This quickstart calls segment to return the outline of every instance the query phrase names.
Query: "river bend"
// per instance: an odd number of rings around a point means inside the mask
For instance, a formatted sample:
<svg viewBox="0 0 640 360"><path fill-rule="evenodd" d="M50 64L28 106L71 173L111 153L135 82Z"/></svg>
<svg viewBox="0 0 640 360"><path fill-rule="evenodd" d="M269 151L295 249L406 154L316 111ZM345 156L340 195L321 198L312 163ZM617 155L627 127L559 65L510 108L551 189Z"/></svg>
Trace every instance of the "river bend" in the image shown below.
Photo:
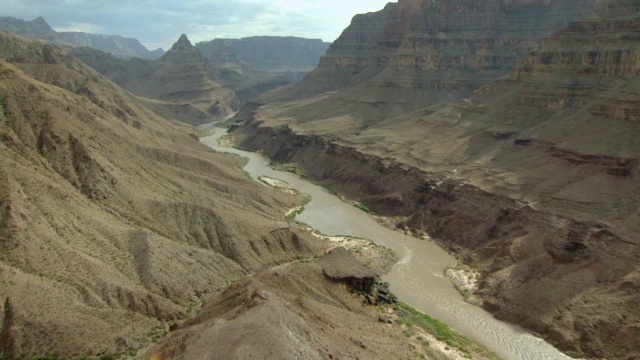
<svg viewBox="0 0 640 360"><path fill-rule="evenodd" d="M201 142L219 151L238 154L249 159L244 169L254 179L264 175L288 182L291 187L312 197L311 202L306 205L305 210L296 219L327 235L347 235L366 238L391 249L397 254L400 260L383 279L391 284L391 289L402 301L447 324L457 331L485 345L504 360L564 360L571 359L547 343L519 327L502 322L496 319L489 313L479 307L468 304L443 274L445 267L457 265L455 258L431 241L413 238L387 228L379 224L364 212L342 201L329 191L292 173L274 170L269 165L269 160L260 154L229 148L221 148L217 140L226 133L226 129L216 128L216 135L202 138Z"/></svg>

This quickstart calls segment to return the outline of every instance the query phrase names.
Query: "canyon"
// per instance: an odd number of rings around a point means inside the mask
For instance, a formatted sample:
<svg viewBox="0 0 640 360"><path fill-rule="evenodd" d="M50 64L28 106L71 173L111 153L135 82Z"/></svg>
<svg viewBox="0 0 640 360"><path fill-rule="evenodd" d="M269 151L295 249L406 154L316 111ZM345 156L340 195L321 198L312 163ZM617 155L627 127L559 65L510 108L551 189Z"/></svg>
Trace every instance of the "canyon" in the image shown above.
<svg viewBox="0 0 640 360"><path fill-rule="evenodd" d="M447 335L447 343L433 335L436 331L413 326L413 319L430 319L418 312L402 313L390 306L362 304L366 298L345 284L326 277L322 256L337 244L286 217L308 200L305 194L262 186L243 173L244 159L212 150L198 141L198 129L155 114L146 101L130 93L56 46L0 32L0 249L0 359L225 358L264 357L266 348L269 355L287 359L356 356L367 358L461 358L468 353L479 359L495 359L487 350L432 319L428 322ZM352 248L355 255L344 267L355 267L361 248ZM381 268L389 268L394 257L387 255L378 262ZM387 252L382 247L370 247L365 253Z"/></svg>
<svg viewBox="0 0 640 360"><path fill-rule="evenodd" d="M637 2L619 0L585 3L577 10L570 2L518 1L399 1L376 13L358 15L331 47L317 69L291 87L256 98L232 122L232 137L239 148L263 152L277 162L298 167L303 174L391 219L394 227L419 235L425 232L483 275L477 293L484 307L500 318L533 330L570 355L590 358L627 359L639 355L635 340L640 330L638 302L637 179L638 137L637 30L639 15Z"/></svg>
<svg viewBox="0 0 640 360"><path fill-rule="evenodd" d="M230 127L225 143L266 155L276 166L301 175L365 210L382 224L407 235L424 250L429 238L458 259L458 267L477 274L477 286L465 295L502 321L522 326L571 357L590 359L634 359L640 356L640 300L638 182L640 98L640 2L634 0L490 0L400 0L379 11L356 16L335 42L270 36L206 41L194 44L183 34L167 53L135 53L138 42L110 36L103 47L96 36L57 33L41 18L30 21L0 17L0 27L37 41L0 31L0 358L138 358L142 359L253 358L497 358L440 323L401 304L377 304L353 287L328 277L326 253L337 246L336 238L351 250L348 269L364 263L383 274L395 260L388 249L344 234L324 235L293 219L310 199L276 178L271 187L254 181L243 168L248 160L207 147L210 127L195 127L218 119ZM428 273L417 276L397 294L410 298L426 294ZM456 262L440 249L432 250L448 262ZM376 291L390 288L375 278ZM427 263L427 254L411 253ZM396 272L389 277L407 282ZM381 242L397 240L389 234Z"/></svg>
<svg viewBox="0 0 640 360"><path fill-rule="evenodd" d="M184 33L169 51L157 60L137 59L124 60L88 47L70 48L64 51L79 59L117 84L145 100L148 106L161 116L194 125L207 123L214 119L221 119L237 112L250 98L295 82L312 69L311 63L317 62L327 45L321 41L297 38L269 37L259 37L243 39L217 39L210 42L193 45ZM276 66L285 57L288 61ZM270 52L279 55L269 56Z"/></svg>

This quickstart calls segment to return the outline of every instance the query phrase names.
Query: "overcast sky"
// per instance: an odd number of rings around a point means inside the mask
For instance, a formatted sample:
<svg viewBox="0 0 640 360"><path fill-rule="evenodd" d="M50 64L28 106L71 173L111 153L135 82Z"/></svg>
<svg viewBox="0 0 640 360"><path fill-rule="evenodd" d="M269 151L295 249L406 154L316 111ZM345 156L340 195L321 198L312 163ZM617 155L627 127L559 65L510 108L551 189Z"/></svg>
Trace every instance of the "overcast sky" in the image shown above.
<svg viewBox="0 0 640 360"><path fill-rule="evenodd" d="M42 15L56 31L81 31L93 33L121 35L136 38L152 50L158 47L168 48L185 32L193 43L216 38L236 38L259 35L295 36L320 39L330 42L337 38L355 14L381 10L390 0L121 0L1 0L0 16L10 16L30 20Z"/></svg>

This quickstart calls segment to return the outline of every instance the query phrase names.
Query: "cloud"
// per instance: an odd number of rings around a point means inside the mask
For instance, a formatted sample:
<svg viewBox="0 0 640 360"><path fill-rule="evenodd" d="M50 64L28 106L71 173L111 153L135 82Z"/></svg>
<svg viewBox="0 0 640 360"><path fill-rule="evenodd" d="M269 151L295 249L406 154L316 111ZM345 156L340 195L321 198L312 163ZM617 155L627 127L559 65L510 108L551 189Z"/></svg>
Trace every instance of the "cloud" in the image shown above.
<svg viewBox="0 0 640 360"><path fill-rule="evenodd" d="M0 15L31 19L41 15L56 29L114 34L137 38L150 48L163 47L168 48L182 33L186 33L193 42L209 40L218 37L241 37L263 35L296 36L311 38L320 38L326 41L333 41L349 23L354 14L382 9L388 1L384 0L186 0L179 1L168 0L4 0L5 4L0 11Z"/></svg>
<svg viewBox="0 0 640 360"><path fill-rule="evenodd" d="M58 32L81 32L97 34L103 34L105 31L103 27L94 24L86 23L72 22L68 22L62 26L53 27L54 30Z"/></svg>

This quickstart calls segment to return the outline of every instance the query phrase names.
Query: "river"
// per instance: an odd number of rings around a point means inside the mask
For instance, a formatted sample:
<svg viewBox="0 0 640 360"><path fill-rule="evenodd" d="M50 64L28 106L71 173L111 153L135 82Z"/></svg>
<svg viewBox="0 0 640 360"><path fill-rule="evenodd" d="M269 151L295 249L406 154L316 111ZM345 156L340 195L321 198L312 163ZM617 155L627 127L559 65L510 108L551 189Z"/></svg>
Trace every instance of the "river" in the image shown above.
<svg viewBox="0 0 640 360"><path fill-rule="evenodd" d="M328 235L347 235L369 239L394 251L400 260L383 279L391 284L391 289L402 301L447 324L457 331L481 343L505 360L550 360L571 359L547 343L519 327L499 321L490 314L479 307L468 304L443 274L445 267L457 265L455 258L431 241L417 239L387 228L379 224L366 213L342 201L329 191L292 173L274 170L269 165L269 160L260 154L248 152L232 148L221 148L218 144L218 138L226 134L226 129L216 128L216 135L202 138L201 142L219 151L238 154L250 160L244 168L255 180L264 175L288 182L290 186L303 193L311 195L312 199L305 209L296 219Z"/></svg>

